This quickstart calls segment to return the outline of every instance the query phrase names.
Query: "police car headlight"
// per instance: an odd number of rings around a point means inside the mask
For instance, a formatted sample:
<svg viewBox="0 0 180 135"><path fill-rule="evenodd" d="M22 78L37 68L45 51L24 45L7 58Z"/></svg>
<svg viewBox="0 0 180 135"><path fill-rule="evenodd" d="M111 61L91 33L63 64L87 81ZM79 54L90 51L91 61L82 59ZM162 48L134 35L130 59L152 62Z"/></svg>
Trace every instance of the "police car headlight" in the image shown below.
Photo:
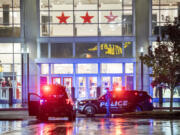
<svg viewBox="0 0 180 135"><path fill-rule="evenodd" d="M82 105L86 103L85 101L80 101L79 104Z"/></svg>

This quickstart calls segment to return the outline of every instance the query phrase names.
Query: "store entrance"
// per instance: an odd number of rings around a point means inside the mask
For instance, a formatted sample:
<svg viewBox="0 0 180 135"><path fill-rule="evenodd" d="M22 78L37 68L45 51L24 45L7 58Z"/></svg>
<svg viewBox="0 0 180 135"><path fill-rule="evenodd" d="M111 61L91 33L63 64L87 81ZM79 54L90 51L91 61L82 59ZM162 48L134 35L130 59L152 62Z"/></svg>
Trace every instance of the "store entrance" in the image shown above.
<svg viewBox="0 0 180 135"><path fill-rule="evenodd" d="M77 77L77 82L78 86L77 84L78 88L77 87L78 91L78 99L83 99L96 98L97 96L96 97L97 83L97 77L95 76L88 76L84 77L85 76L81 77Z"/></svg>
<svg viewBox="0 0 180 135"><path fill-rule="evenodd" d="M66 92L70 95L71 95L72 83L72 77L52 77L52 84L58 84L62 85L66 87Z"/></svg>
<svg viewBox="0 0 180 135"><path fill-rule="evenodd" d="M121 90L122 90L122 77L120 76L104 76L102 77L101 78L101 95L106 93L106 88L109 88L111 90L118 90L116 91Z"/></svg>

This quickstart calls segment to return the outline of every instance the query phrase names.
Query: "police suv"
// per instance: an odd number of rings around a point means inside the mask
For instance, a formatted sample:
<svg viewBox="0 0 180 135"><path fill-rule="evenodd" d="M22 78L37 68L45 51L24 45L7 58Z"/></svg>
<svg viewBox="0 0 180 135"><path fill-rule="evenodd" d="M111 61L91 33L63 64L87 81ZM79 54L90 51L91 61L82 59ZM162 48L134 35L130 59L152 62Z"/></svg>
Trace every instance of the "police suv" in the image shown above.
<svg viewBox="0 0 180 135"><path fill-rule="evenodd" d="M110 112L113 114L128 112L148 111L154 110L153 109L152 98L146 93L148 92L133 90L124 90L122 91L111 91L110 94L109 99L110 97ZM108 105L107 102L107 97L105 93L104 95L100 97L97 99L84 100L78 101L77 106L78 112L84 114L86 114L86 116L92 116L96 114L105 113L106 113L106 109Z"/></svg>
<svg viewBox="0 0 180 135"><path fill-rule="evenodd" d="M40 120L48 120L48 117L68 117L68 118L70 121L75 120L76 114L75 106L69 95L67 93L64 86L58 85L43 85L41 89L41 96L34 93L29 93L28 100L28 105L29 115L31 116L35 116Z"/></svg>

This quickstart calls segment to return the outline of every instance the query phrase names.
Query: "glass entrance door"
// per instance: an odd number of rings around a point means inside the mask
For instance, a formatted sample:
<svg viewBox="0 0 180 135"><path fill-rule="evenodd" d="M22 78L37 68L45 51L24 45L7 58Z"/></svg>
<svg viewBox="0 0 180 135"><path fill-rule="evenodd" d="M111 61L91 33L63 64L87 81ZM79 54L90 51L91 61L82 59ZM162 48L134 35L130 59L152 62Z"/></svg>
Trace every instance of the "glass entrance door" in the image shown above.
<svg viewBox="0 0 180 135"><path fill-rule="evenodd" d="M66 87L66 92L70 95L71 95L72 81L72 77L52 77L52 84L61 84Z"/></svg>
<svg viewBox="0 0 180 135"><path fill-rule="evenodd" d="M120 76L104 76L106 77L102 77L101 80L101 95L105 94L106 92L106 88L109 88L111 90L122 90L122 77Z"/></svg>
<svg viewBox="0 0 180 135"><path fill-rule="evenodd" d="M106 92L106 88L107 88L111 89L111 77L102 77L101 80L101 95L105 94Z"/></svg>
<svg viewBox="0 0 180 135"><path fill-rule="evenodd" d="M78 77L78 97L79 99L86 98L96 98L97 81L97 77L93 77L89 76L91 77Z"/></svg>
<svg viewBox="0 0 180 135"><path fill-rule="evenodd" d="M89 83L88 87L89 91L89 97L92 98L96 98L97 96L96 97L97 93L96 95L97 91L96 93L97 89L97 77L88 77L87 80L88 78L88 83Z"/></svg>
<svg viewBox="0 0 180 135"><path fill-rule="evenodd" d="M72 77L63 77L63 84L66 88L66 92L70 95L71 95L72 83Z"/></svg>
<svg viewBox="0 0 180 135"><path fill-rule="evenodd" d="M61 84L61 77L52 77L52 84Z"/></svg>
<svg viewBox="0 0 180 135"><path fill-rule="evenodd" d="M87 90L86 83L86 77L78 77L78 98L82 99L80 98L86 98L87 96L86 88Z"/></svg>
<svg viewBox="0 0 180 135"><path fill-rule="evenodd" d="M112 86L113 88L111 89L118 91L122 90L122 77L112 77Z"/></svg>

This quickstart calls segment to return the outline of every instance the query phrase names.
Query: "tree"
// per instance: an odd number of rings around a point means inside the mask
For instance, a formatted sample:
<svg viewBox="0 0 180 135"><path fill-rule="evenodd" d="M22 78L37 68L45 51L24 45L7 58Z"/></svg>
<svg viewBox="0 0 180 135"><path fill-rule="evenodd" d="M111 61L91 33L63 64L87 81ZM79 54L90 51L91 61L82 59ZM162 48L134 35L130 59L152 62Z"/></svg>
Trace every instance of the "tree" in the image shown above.
<svg viewBox="0 0 180 135"><path fill-rule="evenodd" d="M158 45L156 48L152 48L150 45L148 48L148 54L144 55L145 56L140 56L140 58L143 62L145 64L150 68L152 68L152 74L149 75L154 78L151 84L154 87L163 84L168 88L170 89L170 111L172 111L173 107L173 97L174 89L179 82L178 83L179 79L178 79L180 72L180 16L179 19L175 19L174 23L167 23L165 26L166 29L165 29L157 39Z"/></svg>

